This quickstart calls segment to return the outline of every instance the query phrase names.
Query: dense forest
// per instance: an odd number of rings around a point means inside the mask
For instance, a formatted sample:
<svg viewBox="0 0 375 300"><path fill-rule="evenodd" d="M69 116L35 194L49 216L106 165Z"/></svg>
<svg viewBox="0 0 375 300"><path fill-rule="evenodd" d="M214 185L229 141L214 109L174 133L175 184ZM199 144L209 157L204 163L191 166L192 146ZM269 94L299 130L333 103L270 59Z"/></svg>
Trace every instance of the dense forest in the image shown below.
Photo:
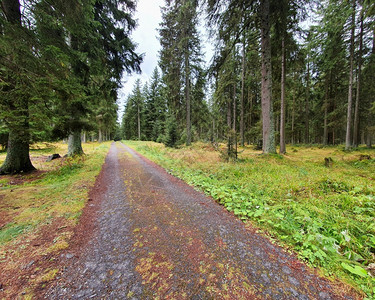
<svg viewBox="0 0 375 300"><path fill-rule="evenodd" d="M135 8L135 1L120 0L76 1L55 0L51 1L37 0L24 1L5 0L1 2L0 19L0 126L1 142L7 149L6 159L0 169L0 174L25 172L34 169L29 157L29 144L39 141L49 141L64 138L68 139L70 156L82 153L81 140L86 140L86 133L91 137L99 140L108 139L116 129L117 111L117 91L120 86L123 72L139 72L142 56L135 52L135 45L129 36L136 25L133 15Z"/></svg>
<svg viewBox="0 0 375 300"><path fill-rule="evenodd" d="M236 156L237 145L254 144L263 149L263 153L274 153L278 144L280 153L286 153L286 145L299 143L328 145L345 144L346 149L355 148L361 143L371 147L374 137L375 108L374 104L375 58L375 5L373 1L310 1L306 0L288 1L200 1L185 0L181 1L166 1L162 11L162 22L159 29L161 48L158 68L156 68L150 81L143 84L138 80L126 103L121 130L123 137L127 139L150 140L162 142L170 146L196 141L227 142L228 156ZM205 23L215 46L214 56L208 68L203 60L199 22Z"/></svg>
<svg viewBox="0 0 375 300"><path fill-rule="evenodd" d="M2 174L28 171L34 168L29 159L29 145L37 141L47 141L65 138L69 144L69 156L82 153L81 142L88 139L101 141L116 138L160 141L171 147L184 143L188 145L197 140L227 143L227 153L230 158L237 155L237 145L254 144L266 153L274 153L279 144L281 154L286 152L286 144L302 143L331 145L345 143L346 150L362 144L371 147L375 134L374 101L375 61L375 3L369 0L311 1L306 0L286 1L225 1L167 0L161 9L162 21L158 30L161 47L159 62L150 81L145 83L137 81L127 100L121 126L117 122L117 99L123 73L139 72L142 59L129 35L137 25L133 17L137 2L128 0L64 1L27 0L23 1L2 0L0 14L0 136L3 147L7 149L7 157L0 170ZM209 65L203 58L202 38L198 28L199 22L206 27L215 46L214 56Z"/></svg>

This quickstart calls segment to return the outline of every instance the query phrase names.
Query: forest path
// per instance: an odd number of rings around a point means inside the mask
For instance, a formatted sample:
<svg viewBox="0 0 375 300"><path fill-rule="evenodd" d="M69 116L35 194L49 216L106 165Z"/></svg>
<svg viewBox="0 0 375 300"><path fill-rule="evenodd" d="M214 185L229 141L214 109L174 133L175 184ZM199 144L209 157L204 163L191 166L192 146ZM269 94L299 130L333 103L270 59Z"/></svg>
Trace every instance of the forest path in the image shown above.
<svg viewBox="0 0 375 300"><path fill-rule="evenodd" d="M96 221L96 229L89 241L66 260L67 266L61 277L44 296L49 299L355 299L325 279L320 277L293 256L271 242L228 212L221 206L156 165L121 143L117 143L112 145L102 170L101 178L105 178L105 183L99 181L95 184L107 184L107 188L98 195L101 199Z"/></svg>

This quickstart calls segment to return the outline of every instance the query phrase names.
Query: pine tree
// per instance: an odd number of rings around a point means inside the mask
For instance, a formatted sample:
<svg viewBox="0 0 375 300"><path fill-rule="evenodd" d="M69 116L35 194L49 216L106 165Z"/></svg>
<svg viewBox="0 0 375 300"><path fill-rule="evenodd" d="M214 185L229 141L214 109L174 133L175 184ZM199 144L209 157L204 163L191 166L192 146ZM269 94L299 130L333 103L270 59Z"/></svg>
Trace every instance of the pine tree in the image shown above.
<svg viewBox="0 0 375 300"><path fill-rule="evenodd" d="M35 55L32 51L33 39L33 35L28 28L25 28L22 22L19 1L9 0L2 1L1 28L2 30L0 43L2 46L0 52L1 62L0 73L1 83L0 87L1 115L8 129L8 135L7 155L3 164L0 169L0 174L18 173L31 171L35 169L32 164L29 155L30 130L29 121L29 105L32 95L32 89L38 83L30 78L35 76L33 71L37 63ZM31 33L31 38L27 35Z"/></svg>
<svg viewBox="0 0 375 300"><path fill-rule="evenodd" d="M162 10L163 21L160 30L160 40L162 48L160 58L160 66L163 76L163 80L167 89L168 105L171 111L176 115L178 120L185 119L186 144L189 145L192 139L191 133L192 91L192 87L198 79L201 61L201 53L200 42L197 30L198 19L197 12L198 1L194 0L184 0L182 1L166 1L166 5Z"/></svg>

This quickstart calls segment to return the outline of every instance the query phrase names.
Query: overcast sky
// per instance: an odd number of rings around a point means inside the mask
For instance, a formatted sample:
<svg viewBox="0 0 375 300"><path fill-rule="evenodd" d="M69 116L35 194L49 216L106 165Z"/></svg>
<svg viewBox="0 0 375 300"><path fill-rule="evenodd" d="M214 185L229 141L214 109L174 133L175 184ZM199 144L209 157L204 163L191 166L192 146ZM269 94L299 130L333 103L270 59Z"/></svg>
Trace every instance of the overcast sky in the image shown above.
<svg viewBox="0 0 375 300"><path fill-rule="evenodd" d="M150 79L151 76L154 69L157 65L160 48L158 37L158 29L161 22L161 16L160 7L164 6L164 0L138 0L137 7L137 11L134 16L138 23L137 27L131 36L133 41L138 45L137 49L137 53L144 53L144 59L142 65L141 63L142 74L138 75L137 74L129 75L124 74L123 79L123 87L119 92L119 117L121 117L123 112L126 98L132 91L136 79L140 78L143 84ZM202 39L202 47L204 52L206 52L206 60L209 62L212 51L211 47L207 42L207 37L204 32L201 37ZM200 30L204 30L202 25Z"/></svg>

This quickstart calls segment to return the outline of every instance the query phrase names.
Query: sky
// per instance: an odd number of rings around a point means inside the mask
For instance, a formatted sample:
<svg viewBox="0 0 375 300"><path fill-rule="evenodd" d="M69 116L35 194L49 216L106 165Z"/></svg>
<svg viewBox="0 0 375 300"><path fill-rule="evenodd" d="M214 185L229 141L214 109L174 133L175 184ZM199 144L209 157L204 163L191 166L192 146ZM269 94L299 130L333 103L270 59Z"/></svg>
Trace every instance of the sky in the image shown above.
<svg viewBox="0 0 375 300"><path fill-rule="evenodd" d="M129 75L125 73L122 80L123 87L119 90L119 117L121 117L123 113L126 98L132 91L135 81L139 78L144 84L151 77L153 69L157 66L158 54L160 47L157 28L158 28L161 21L161 16L160 7L164 5L164 0L139 0L137 4L137 10L134 17L137 21L138 25L131 35L132 40L137 44L137 53L144 53L144 58L141 65L142 73Z"/></svg>
<svg viewBox="0 0 375 300"><path fill-rule="evenodd" d="M124 74L122 81L123 86L120 90L118 103L119 107L119 122L122 116L126 99L133 89L134 84L137 79L140 79L143 84L150 79L153 71L157 65L160 48L160 44L158 38L158 31L159 25L162 21L161 16L160 7L164 6L164 0L137 0L137 10L134 17L137 21L138 25L131 35L132 40L137 44L137 53L144 53L144 58L141 67L142 73L129 75ZM199 29L204 33L201 34L203 51L205 52L205 59L207 63L212 56L213 50L210 44L207 40L207 35L202 24Z"/></svg>

